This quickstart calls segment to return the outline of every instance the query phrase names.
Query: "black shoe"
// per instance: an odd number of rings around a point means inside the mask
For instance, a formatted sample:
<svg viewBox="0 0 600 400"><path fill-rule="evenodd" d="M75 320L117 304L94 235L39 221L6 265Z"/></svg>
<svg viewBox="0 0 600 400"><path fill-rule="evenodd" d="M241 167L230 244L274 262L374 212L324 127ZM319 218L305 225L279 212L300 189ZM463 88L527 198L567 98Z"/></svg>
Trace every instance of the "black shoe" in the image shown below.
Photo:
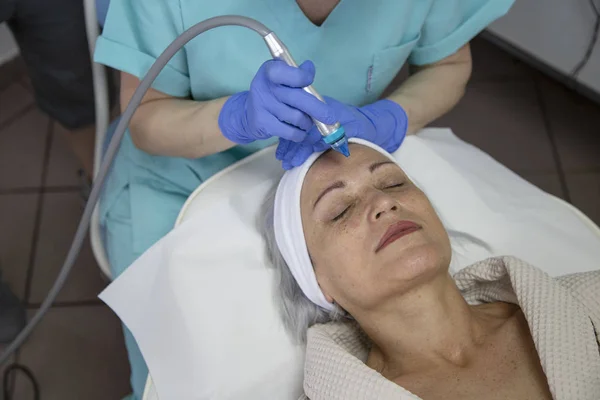
<svg viewBox="0 0 600 400"><path fill-rule="evenodd" d="M6 284L0 281L0 344L9 344L18 335L25 325L26 321L26 313L25 309L18 298L12 293Z"/></svg>

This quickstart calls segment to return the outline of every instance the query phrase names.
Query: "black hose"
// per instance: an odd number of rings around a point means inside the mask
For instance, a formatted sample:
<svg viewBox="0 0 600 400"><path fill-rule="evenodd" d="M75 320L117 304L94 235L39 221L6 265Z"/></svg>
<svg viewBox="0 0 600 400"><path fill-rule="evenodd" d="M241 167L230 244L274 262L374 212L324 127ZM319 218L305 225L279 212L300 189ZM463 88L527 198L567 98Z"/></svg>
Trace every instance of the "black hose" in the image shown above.
<svg viewBox="0 0 600 400"><path fill-rule="evenodd" d="M2 400L12 400L13 398L10 388L10 378L13 372L19 371L23 373L29 380L32 385L34 394L34 400L40 400L40 392L39 385L33 374L30 369L20 364L14 363L7 367L3 374L2 385L3 390L2 391L3 395Z"/></svg>

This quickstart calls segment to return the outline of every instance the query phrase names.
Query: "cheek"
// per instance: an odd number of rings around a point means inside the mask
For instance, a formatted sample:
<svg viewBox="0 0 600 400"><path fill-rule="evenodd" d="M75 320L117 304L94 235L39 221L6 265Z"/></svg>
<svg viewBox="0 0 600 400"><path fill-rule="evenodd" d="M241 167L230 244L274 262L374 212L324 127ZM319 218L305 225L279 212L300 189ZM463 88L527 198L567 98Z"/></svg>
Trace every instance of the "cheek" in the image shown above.
<svg viewBox="0 0 600 400"><path fill-rule="evenodd" d="M334 225L328 232L323 241L336 249L331 252L336 255L336 259L344 259L342 260L364 258L365 246L367 242L367 238L368 232L360 216L353 214Z"/></svg>
<svg viewBox="0 0 600 400"><path fill-rule="evenodd" d="M433 207L427 200L418 212L423 217L423 221L427 228L428 235L438 248L438 251L443 258L450 258L451 252L450 242L447 231L441 221Z"/></svg>
<svg viewBox="0 0 600 400"><path fill-rule="evenodd" d="M351 234L351 229L344 234L330 234L318 236L320 238L311 244L310 251L313 262L317 265L323 265L346 264L349 259L360 258L362 251L362 247L356 235Z"/></svg>
<svg viewBox="0 0 600 400"><path fill-rule="evenodd" d="M315 270L319 278L335 281L348 278L355 273L349 272L358 269L365 263L364 236L358 228L354 225L341 223L333 229L322 230L314 229L310 242L307 242Z"/></svg>
<svg viewBox="0 0 600 400"><path fill-rule="evenodd" d="M356 252L358 247L362 248L365 240L365 234L359 218L352 214L348 217L336 222L322 221L312 221L305 225L305 236L311 256L315 258L315 263L319 259L338 259L349 252Z"/></svg>
<svg viewBox="0 0 600 400"><path fill-rule="evenodd" d="M360 232L361 225L363 221L361 217L360 212L355 209L353 209L348 217L340 221L332 228L333 234L337 234L355 236Z"/></svg>

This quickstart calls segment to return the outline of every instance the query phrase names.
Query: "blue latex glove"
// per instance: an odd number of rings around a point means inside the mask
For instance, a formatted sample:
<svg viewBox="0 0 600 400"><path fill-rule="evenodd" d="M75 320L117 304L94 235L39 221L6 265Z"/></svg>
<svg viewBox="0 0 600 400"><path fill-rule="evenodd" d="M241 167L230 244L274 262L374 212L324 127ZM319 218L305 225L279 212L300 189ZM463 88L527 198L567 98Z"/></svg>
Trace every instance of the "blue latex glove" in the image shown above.
<svg viewBox="0 0 600 400"><path fill-rule="evenodd" d="M313 63L308 60L298 67L291 67L281 60L270 60L262 64L254 78L248 91L238 93L230 97L223 106L218 121L221 131L226 138L238 144L245 144L261 139L268 139L274 136L293 142L303 142L307 137L308 132L314 125L310 115L326 123L334 123L335 119L330 114L330 108L310 94L301 89L313 83L315 72L315 68Z"/></svg>
<svg viewBox="0 0 600 400"><path fill-rule="evenodd" d="M403 108L395 102L388 100L382 100L359 108L351 105L347 105L327 96L325 100L330 108L330 114L334 116L334 120L338 120L344 128L347 139L357 137L375 143L389 152L393 152L398 149L405 137L408 125L407 115ZM289 169L303 164L312 153L326 150L328 146L321 138L320 133L314 125L305 140L300 143L295 143L285 139L280 139L275 158L282 161L283 169Z"/></svg>

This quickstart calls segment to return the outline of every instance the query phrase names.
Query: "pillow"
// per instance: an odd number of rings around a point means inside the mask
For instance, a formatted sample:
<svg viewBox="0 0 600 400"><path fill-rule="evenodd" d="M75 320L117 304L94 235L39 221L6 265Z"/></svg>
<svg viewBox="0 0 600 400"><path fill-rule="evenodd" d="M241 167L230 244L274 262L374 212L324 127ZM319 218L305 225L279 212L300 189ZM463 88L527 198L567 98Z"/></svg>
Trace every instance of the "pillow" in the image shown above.
<svg viewBox="0 0 600 400"><path fill-rule="evenodd" d="M267 267L263 241L256 227L256 219L265 194L276 184L283 172L274 157L275 148L268 148L215 175L191 195L181 212L175 229L143 255L101 294L101 298L112 307L135 336L148 365L152 380L147 399L187 398L231 400L236 399L297 399L302 393L303 347L292 342L280 321L273 283L274 271ZM409 137L395 154L400 164L430 198L449 231L453 250L453 268L457 270L487 257L501 255L514 255L537 266L553 276L596 269L600 258L600 230L576 209L533 186L482 152L460 140L447 129L426 129L415 137Z"/></svg>

